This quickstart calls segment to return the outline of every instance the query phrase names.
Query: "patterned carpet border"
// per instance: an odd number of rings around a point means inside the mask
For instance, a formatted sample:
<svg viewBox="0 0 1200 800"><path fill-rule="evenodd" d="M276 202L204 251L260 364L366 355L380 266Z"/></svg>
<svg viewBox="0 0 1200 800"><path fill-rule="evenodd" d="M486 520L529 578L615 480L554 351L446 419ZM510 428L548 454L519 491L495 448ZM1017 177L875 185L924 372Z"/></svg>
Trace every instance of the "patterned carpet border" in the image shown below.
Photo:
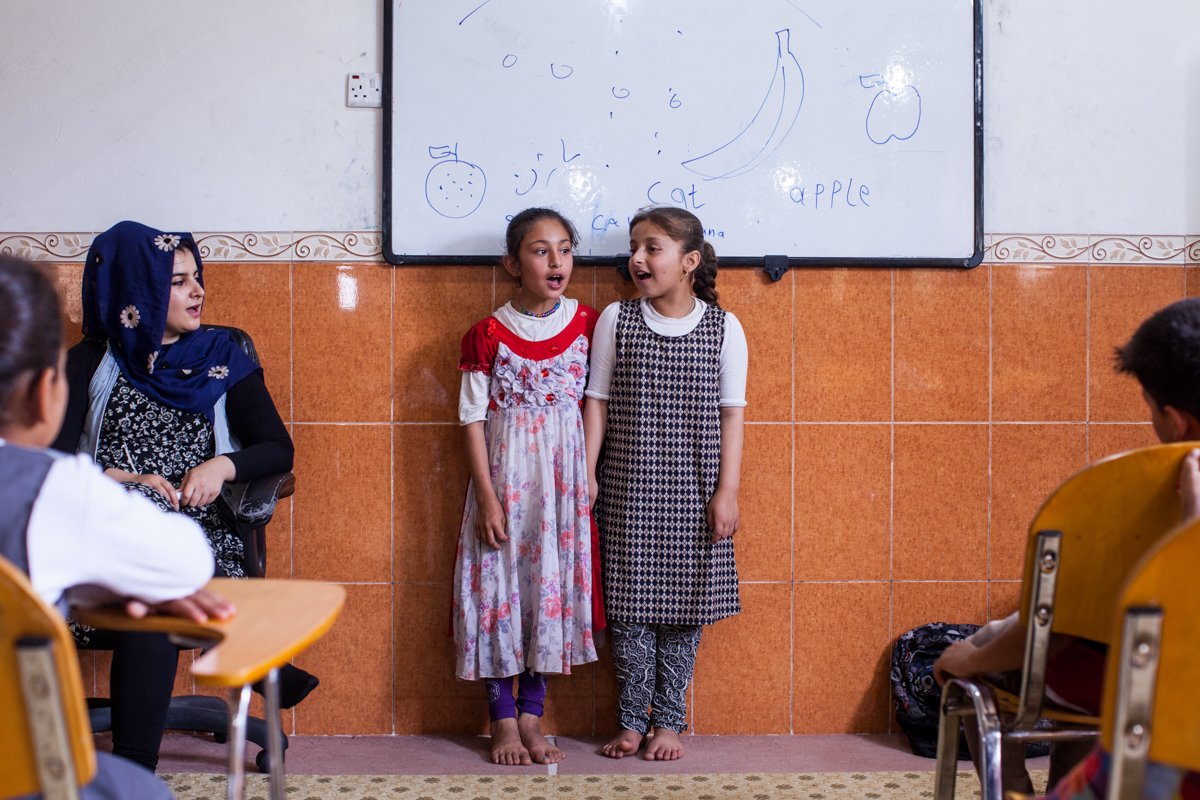
<svg viewBox="0 0 1200 800"><path fill-rule="evenodd" d="M289 775L287 779L288 800L610 800L828 800L926 800L932 797L933 772L863 772L859 773L787 773L767 774L490 776L469 775L333 776ZM163 776L179 800L222 800L225 796L225 776L205 774L168 774ZM979 796L979 784L974 772L958 772L956 797L968 799ZM268 794L267 777L261 774L247 777L246 800L266 800ZM1030 772L1038 791L1042 791L1048 774L1044 771Z"/></svg>

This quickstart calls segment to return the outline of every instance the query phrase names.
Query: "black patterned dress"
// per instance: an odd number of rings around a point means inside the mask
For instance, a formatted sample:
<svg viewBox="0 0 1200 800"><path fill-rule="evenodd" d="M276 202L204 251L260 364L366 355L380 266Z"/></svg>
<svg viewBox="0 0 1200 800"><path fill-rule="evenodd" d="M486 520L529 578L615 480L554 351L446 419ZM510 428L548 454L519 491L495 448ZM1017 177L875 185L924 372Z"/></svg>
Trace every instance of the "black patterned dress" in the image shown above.
<svg viewBox="0 0 1200 800"><path fill-rule="evenodd" d="M101 424L95 461L103 469L113 468L138 474L158 474L177 488L187 471L216 456L213 425L204 414L181 411L161 404L149 398L119 374L111 392ZM179 511L197 522L205 532L220 570L229 577L244 579L243 544L221 516L215 502L201 508L180 507ZM123 485L130 491L140 493L158 504L163 510L175 512L174 506L156 490L139 483L130 482Z"/></svg>
<svg viewBox="0 0 1200 800"><path fill-rule="evenodd" d="M609 398L604 460L599 476L600 494L595 511L601 534L602 568L607 616L621 622L678 625L707 625L741 611L732 537L713 544L706 518L707 505L716 489L721 462L719 359L725 331L725 311L710 305L694 330L680 338L658 335L645 322L637 299L621 302L616 329L616 357Z"/></svg>

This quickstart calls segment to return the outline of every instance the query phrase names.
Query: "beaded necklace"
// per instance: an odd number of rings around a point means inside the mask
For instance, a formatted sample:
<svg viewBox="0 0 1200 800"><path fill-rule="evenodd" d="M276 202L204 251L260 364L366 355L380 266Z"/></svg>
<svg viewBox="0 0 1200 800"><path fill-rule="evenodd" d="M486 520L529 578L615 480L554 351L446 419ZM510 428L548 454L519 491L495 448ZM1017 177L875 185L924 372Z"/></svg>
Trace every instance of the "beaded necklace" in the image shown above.
<svg viewBox="0 0 1200 800"><path fill-rule="evenodd" d="M521 305L519 301L516 301L516 305L518 310L525 315L535 318L544 318L550 316L558 310L561 304L561 297L551 309L543 313L536 313L528 311Z"/></svg>

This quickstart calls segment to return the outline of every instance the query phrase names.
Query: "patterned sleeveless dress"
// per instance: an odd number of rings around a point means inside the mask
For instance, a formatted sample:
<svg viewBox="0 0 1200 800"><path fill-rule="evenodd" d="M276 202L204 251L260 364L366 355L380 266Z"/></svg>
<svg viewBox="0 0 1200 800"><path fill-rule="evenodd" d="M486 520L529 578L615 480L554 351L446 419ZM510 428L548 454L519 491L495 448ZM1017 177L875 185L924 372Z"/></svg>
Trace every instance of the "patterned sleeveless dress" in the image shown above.
<svg viewBox="0 0 1200 800"><path fill-rule="evenodd" d="M594 511L600 531L606 616L615 621L649 624L706 625L740 612L738 582L732 537L713 545L706 519L707 505L717 486L720 464L719 358L725 331L725 311L709 305L696 328L682 337L659 336L645 323L638 299L622 301L616 328L616 357L610 392L604 456L599 475L600 495Z"/></svg>
<svg viewBox="0 0 1200 800"><path fill-rule="evenodd" d="M581 407L587 375L589 341L597 316L595 310L580 304L573 319L561 333L541 343L520 339L493 317L480 322L464 337L461 369L490 373L490 401L484 428L493 487L506 513L508 541L498 551L476 539L476 487L469 483L459 539L453 582L452 629L456 644L456 675L463 680L516 676L528 668L538 673L569 674L573 666L597 660L593 636L594 567Z"/></svg>

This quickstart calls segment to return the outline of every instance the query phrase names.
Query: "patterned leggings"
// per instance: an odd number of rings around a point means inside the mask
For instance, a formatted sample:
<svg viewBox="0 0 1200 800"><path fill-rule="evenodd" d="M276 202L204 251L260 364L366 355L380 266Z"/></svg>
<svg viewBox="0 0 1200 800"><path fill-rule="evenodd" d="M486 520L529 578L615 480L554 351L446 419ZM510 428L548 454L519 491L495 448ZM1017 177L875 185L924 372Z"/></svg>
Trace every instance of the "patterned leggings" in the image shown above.
<svg viewBox="0 0 1200 800"><path fill-rule="evenodd" d="M624 728L645 735L651 726L681 732L686 730L686 691L691 679L702 630L700 626L631 623L608 619L612 633L614 666L619 687L618 722Z"/></svg>

